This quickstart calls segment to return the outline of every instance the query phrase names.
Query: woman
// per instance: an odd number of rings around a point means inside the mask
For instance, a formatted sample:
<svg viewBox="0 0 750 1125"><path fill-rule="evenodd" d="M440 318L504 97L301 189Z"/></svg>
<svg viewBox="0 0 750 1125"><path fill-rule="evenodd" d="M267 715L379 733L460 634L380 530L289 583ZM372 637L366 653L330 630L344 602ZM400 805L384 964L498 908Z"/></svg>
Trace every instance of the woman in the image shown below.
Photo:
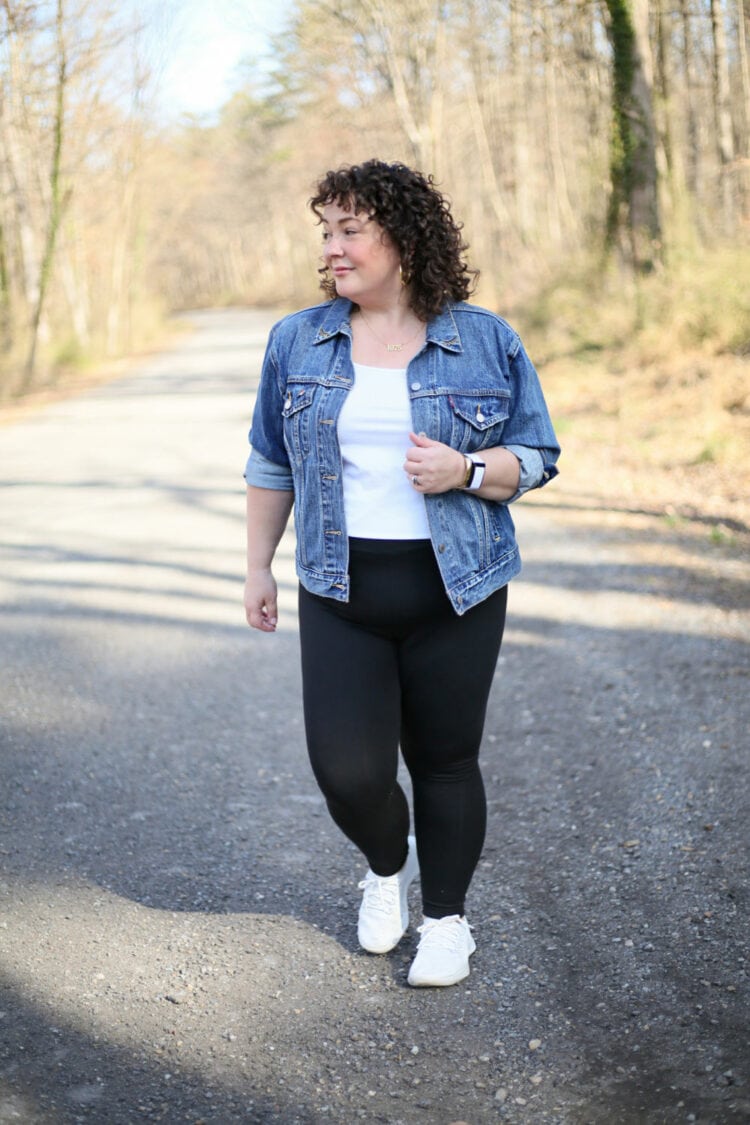
<svg viewBox="0 0 750 1125"><path fill-rule="evenodd" d="M305 728L312 767L333 819L368 859L358 922L358 941L367 951L384 954L396 946L409 926L407 891L419 873L425 921L408 980L412 986L448 986L466 977L475 944L465 913L465 897L483 845L487 809L478 758L486 707L504 628L507 583L521 568L508 503L554 476L559 451L535 371L514 331L493 313L465 303L477 274L466 266L460 228L432 180L402 165L372 161L326 173L310 202L323 233L322 287L329 301L286 317L271 331L250 436L252 448L247 467L248 571L244 602L250 626L269 633L277 627L277 592L270 565L294 503ZM410 837L408 801L397 780L399 745L413 785L415 835Z"/></svg>

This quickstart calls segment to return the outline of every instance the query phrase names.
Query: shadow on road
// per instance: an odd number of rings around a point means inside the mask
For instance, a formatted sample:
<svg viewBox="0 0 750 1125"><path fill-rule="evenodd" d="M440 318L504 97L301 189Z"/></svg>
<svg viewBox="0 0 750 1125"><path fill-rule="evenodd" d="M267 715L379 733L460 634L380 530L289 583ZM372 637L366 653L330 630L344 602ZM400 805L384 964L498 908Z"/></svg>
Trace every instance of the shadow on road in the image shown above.
<svg viewBox="0 0 750 1125"><path fill-rule="evenodd" d="M174 1034L166 1018L162 1042L144 1044L141 1050L125 1047L67 1024L53 1013L30 1003L9 988L3 986L0 992L3 1007L13 1012L13 1057L4 1060L0 1093L0 1122L106 1122L121 1125L137 1121L190 1122L245 1122L249 1125L310 1125L319 1119L312 1110L288 1098L280 1085L265 1094L237 1076L236 1084L221 1078L210 1079L197 1068L175 1067L169 1058L168 1045Z"/></svg>

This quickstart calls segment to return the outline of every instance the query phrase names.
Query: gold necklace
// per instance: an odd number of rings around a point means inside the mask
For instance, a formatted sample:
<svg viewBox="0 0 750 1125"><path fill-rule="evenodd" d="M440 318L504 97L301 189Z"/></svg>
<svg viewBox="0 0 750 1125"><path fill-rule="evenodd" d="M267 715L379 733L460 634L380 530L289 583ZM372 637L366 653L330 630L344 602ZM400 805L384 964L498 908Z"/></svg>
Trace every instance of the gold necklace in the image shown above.
<svg viewBox="0 0 750 1125"><path fill-rule="evenodd" d="M416 331L406 340L401 343L388 343L377 333L369 322L362 308L359 306L359 312L365 324L373 336L390 352L400 352L408 344L412 342L423 329L424 325L421 321Z"/></svg>

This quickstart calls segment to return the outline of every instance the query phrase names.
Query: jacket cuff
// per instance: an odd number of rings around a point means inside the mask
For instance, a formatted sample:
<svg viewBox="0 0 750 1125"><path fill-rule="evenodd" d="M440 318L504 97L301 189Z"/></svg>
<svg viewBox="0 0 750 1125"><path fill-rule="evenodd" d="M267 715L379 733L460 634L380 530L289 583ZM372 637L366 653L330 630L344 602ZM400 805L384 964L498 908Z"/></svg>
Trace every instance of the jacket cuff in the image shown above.
<svg viewBox="0 0 750 1125"><path fill-rule="evenodd" d="M519 486L517 492L505 503L511 503L527 492L542 485L544 474L544 460L538 449L517 445L507 445L503 447L515 455L519 462L520 467Z"/></svg>
<svg viewBox="0 0 750 1125"><path fill-rule="evenodd" d="M285 491L293 491L293 478L291 470L288 466L280 465L268 460L252 448L244 469L244 478L247 485L257 487Z"/></svg>

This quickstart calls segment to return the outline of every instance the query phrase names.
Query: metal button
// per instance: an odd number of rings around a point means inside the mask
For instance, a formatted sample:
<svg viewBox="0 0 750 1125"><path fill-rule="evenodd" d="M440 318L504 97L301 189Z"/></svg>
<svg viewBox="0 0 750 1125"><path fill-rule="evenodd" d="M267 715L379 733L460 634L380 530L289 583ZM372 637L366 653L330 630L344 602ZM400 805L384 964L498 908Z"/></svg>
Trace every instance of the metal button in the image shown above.
<svg viewBox="0 0 750 1125"><path fill-rule="evenodd" d="M421 389L421 383L416 381L411 383L411 389L414 391Z"/></svg>

